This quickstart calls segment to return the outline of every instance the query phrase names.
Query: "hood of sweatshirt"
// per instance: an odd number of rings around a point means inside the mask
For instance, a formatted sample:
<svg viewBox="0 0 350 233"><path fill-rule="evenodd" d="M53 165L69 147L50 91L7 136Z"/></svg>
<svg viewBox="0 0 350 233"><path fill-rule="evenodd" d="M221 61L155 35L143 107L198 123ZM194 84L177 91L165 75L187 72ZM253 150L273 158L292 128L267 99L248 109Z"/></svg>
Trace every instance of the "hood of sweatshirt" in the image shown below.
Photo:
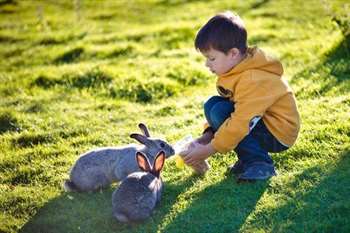
<svg viewBox="0 0 350 233"><path fill-rule="evenodd" d="M281 63L278 60L267 55L260 49L256 47L252 47L254 48L248 48L246 56L241 62L229 71L226 73L221 75L220 78L222 78L235 75L248 70L259 70L282 76L283 72L283 68Z"/></svg>

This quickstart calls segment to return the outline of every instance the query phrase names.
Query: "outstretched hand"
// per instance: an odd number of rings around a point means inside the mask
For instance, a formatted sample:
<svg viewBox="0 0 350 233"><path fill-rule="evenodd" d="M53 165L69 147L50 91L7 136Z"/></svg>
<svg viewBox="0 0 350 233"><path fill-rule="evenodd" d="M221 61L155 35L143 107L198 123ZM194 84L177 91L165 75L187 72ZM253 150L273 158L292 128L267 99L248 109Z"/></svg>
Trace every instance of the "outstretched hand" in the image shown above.
<svg viewBox="0 0 350 233"><path fill-rule="evenodd" d="M180 153L184 160L187 165L195 167L201 162L203 161L216 152L214 148L212 147L211 143L209 143L205 145L201 144L195 140L189 145L187 150Z"/></svg>

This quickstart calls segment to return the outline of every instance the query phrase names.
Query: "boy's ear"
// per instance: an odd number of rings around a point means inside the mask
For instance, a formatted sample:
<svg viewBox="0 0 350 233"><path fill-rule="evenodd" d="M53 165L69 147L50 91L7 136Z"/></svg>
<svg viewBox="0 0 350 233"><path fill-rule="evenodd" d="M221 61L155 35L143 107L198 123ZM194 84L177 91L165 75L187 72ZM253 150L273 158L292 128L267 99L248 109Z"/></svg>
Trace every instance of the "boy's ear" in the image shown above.
<svg viewBox="0 0 350 233"><path fill-rule="evenodd" d="M237 57L240 53L239 49L235 48L231 48L228 52L231 57L233 58Z"/></svg>
<svg viewBox="0 0 350 233"><path fill-rule="evenodd" d="M144 154L140 152L136 152L136 160L139 167L142 171L149 172L151 171L150 164L147 158Z"/></svg>

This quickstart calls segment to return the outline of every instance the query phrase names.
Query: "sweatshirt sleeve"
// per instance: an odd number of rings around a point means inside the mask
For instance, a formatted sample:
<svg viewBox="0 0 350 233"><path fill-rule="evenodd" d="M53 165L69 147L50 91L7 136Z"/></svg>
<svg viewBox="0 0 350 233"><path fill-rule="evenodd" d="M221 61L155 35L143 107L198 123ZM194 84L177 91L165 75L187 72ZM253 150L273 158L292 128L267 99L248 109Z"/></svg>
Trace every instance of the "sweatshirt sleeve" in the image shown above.
<svg viewBox="0 0 350 233"><path fill-rule="evenodd" d="M211 143L215 150L223 153L230 151L235 148L240 141L249 133L259 118L261 118L270 106L284 94L279 90L277 82L272 82L271 81L269 91L262 87L267 85L260 85L260 80L254 80L251 74L245 78L239 83L237 85L234 94L235 110L230 117L225 120L216 133Z"/></svg>

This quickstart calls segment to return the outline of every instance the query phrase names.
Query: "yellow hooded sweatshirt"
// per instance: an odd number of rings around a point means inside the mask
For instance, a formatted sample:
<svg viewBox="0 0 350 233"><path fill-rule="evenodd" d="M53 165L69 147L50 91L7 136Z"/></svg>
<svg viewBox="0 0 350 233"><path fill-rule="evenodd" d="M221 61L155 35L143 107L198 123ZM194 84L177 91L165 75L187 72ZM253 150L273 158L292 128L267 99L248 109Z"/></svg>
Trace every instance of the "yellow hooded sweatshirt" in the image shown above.
<svg viewBox="0 0 350 233"><path fill-rule="evenodd" d="M253 128L259 119L262 119L269 130L283 145L290 147L296 140L300 126L300 120L295 98L286 80L282 79L283 67L279 61L267 56L263 51L257 48L249 48L246 57L241 62L228 72L219 76L216 84L218 92L221 96L229 98L235 105L235 110L227 120L220 126L211 142L212 146L219 152L227 152L235 148L238 144Z"/></svg>

